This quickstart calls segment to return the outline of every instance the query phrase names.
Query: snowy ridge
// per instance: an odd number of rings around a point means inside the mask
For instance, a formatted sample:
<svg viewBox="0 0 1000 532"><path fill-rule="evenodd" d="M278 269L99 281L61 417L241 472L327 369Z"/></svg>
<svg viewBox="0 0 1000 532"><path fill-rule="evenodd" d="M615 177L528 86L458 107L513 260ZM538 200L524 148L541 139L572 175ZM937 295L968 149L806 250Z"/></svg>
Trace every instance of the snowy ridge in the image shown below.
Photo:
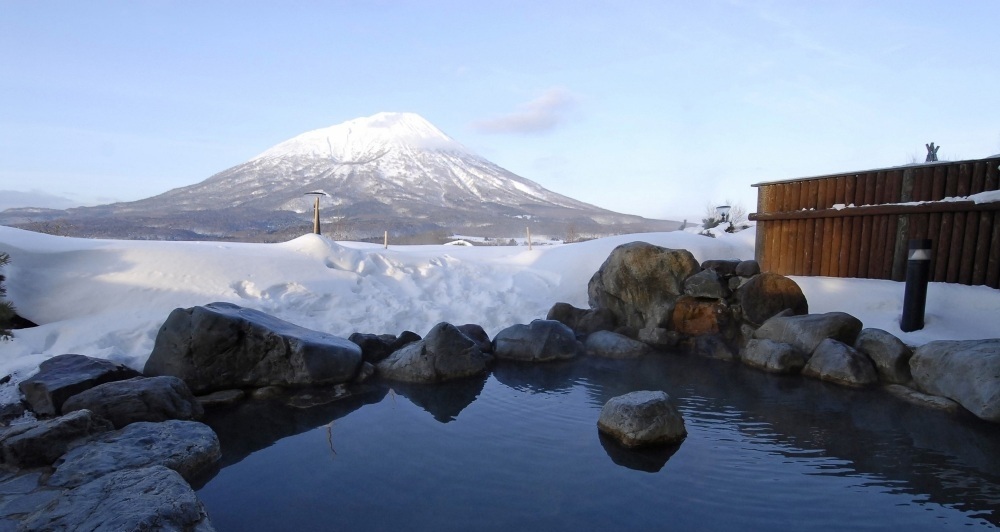
<svg viewBox="0 0 1000 532"><path fill-rule="evenodd" d="M336 125L307 132L274 146L251 160L297 157L325 158L341 164L363 164L372 162L390 150L411 147L432 151L456 152L474 156L469 150L417 114L382 112L369 117L358 118Z"/></svg>

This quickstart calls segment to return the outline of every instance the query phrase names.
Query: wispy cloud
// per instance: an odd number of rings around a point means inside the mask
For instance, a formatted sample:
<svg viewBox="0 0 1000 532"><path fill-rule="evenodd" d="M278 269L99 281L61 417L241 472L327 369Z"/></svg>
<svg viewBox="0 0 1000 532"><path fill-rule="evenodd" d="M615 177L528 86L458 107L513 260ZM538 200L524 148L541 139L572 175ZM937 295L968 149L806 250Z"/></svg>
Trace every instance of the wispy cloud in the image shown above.
<svg viewBox="0 0 1000 532"><path fill-rule="evenodd" d="M554 87L545 91L542 95L535 99L518 106L517 110L500 117L478 121L471 125L475 130L485 133L506 133L523 134L542 133L552 130L564 122L571 110L575 107L576 99L572 93L563 87Z"/></svg>

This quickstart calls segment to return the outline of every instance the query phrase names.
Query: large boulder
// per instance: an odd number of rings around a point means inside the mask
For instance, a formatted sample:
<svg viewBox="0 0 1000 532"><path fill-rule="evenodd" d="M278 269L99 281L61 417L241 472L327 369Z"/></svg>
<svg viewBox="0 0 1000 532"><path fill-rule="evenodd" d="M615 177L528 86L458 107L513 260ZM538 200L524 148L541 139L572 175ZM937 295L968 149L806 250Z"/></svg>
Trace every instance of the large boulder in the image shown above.
<svg viewBox="0 0 1000 532"><path fill-rule="evenodd" d="M214 530L203 505L187 482L177 472L162 466L153 466L117 471L96 478L64 492L45 505L25 517L19 529L32 530L166 530L208 532Z"/></svg>
<svg viewBox="0 0 1000 532"><path fill-rule="evenodd" d="M691 336L696 336L720 333L729 327L731 319L729 308L722 299L701 299L686 295L680 297L676 300L672 315L673 328L679 333Z"/></svg>
<svg viewBox="0 0 1000 532"><path fill-rule="evenodd" d="M651 352L651 347L642 342L611 331L598 331L587 336L584 345L588 355L614 359L635 358L640 357Z"/></svg>
<svg viewBox="0 0 1000 532"><path fill-rule="evenodd" d="M869 357L875 365L877 371L882 382L893 384L906 384L912 380L909 363L913 351L898 338L890 333L880 329L868 328L862 330L855 344L855 348Z"/></svg>
<svg viewBox="0 0 1000 532"><path fill-rule="evenodd" d="M209 426L195 421L169 420L161 423L143 422L133 423L122 429L102 434L91 439L86 443L72 448L54 463L55 470L47 482L50 486L76 487L102 475L121 470L160 465L173 469L188 481L221 457L219 439Z"/></svg>
<svg viewBox="0 0 1000 532"><path fill-rule="evenodd" d="M868 357L847 344L828 338L822 341L814 351L812 356L802 370L803 375L846 386L861 387L876 384L878 380L878 375L874 365Z"/></svg>
<svg viewBox="0 0 1000 532"><path fill-rule="evenodd" d="M1000 422L1000 339L963 341L934 341L918 347L909 362L914 384L923 392L948 398L957 402L978 417L993 422Z"/></svg>
<svg viewBox="0 0 1000 532"><path fill-rule="evenodd" d="M7 465L20 468L50 465L67 451L71 444L89 436L113 430L111 423L86 410L79 410L56 418L17 425L0 431L0 461Z"/></svg>
<svg viewBox="0 0 1000 532"><path fill-rule="evenodd" d="M768 320L754 332L753 337L760 339L768 339L792 345L809 357L820 343L826 339L834 339L848 345L854 345L862 328L862 323L857 318L842 312L830 312L832 313L805 315L777 316Z"/></svg>
<svg viewBox="0 0 1000 532"><path fill-rule="evenodd" d="M702 269L689 250L668 249L643 242L633 242L616 247L588 283L589 304L593 309L606 308L613 312L619 324L636 329L648 327L668 327L675 301L683 293L684 281Z"/></svg>
<svg viewBox="0 0 1000 532"><path fill-rule="evenodd" d="M612 437L626 447L636 447L677 443L687 436L683 418L678 410L669 401L669 396L663 391L637 391L609 399L601 411L598 422L599 431Z"/></svg>
<svg viewBox="0 0 1000 532"><path fill-rule="evenodd" d="M146 378L142 377L102 384L67 399L63 406L64 412L86 409L112 422L116 429L138 421L164 421L170 419L180 419L184 420L199 419L204 413L202 405L196 399L182 380L172 375Z"/></svg>
<svg viewBox="0 0 1000 532"><path fill-rule="evenodd" d="M213 303L208 305L174 310L160 329L143 373L149 376L169 375L181 378L196 395L227 389L275 385L289 387L343 383L353 380L362 362L361 347L348 340L325 333L306 329L261 312L228 303Z"/></svg>
<svg viewBox="0 0 1000 532"><path fill-rule="evenodd" d="M47 416L59 414L63 403L69 397L100 384L140 376L139 372L120 364L76 354L67 354L53 357L40 364L38 373L20 383L19 387L31 409L37 414Z"/></svg>
<svg viewBox="0 0 1000 532"><path fill-rule="evenodd" d="M422 340L407 345L377 364L378 372L387 379L408 382L439 382L482 374L486 372L493 357L482 352L476 341L468 337L452 324L442 322L433 327Z"/></svg>
<svg viewBox="0 0 1000 532"><path fill-rule="evenodd" d="M769 319L785 309L791 309L793 315L803 315L808 313L808 303L799 286L789 278L775 273L766 272L753 277L739 288L736 295L737 300L743 310L744 319L755 326L759 326Z"/></svg>
<svg viewBox="0 0 1000 532"><path fill-rule="evenodd" d="M494 338L494 353L496 358L521 361L540 362L569 359L578 356L584 352L583 344L577 340L573 331L562 323L552 320L535 320L528 324L517 324L500 331Z"/></svg>
<svg viewBox="0 0 1000 532"><path fill-rule="evenodd" d="M788 344L767 339L750 339L740 352L740 359L745 364L769 372L787 374L800 372L806 363L806 359L802 352Z"/></svg>

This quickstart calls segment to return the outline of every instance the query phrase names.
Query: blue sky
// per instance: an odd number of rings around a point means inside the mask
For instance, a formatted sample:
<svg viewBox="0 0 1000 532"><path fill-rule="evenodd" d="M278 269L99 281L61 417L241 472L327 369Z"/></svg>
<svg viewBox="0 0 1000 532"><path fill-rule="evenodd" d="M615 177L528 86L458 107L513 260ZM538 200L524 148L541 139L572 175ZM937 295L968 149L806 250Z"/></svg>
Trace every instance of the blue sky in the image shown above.
<svg viewBox="0 0 1000 532"><path fill-rule="evenodd" d="M203 180L300 133L383 111L414 111L481 155L550 189L616 211L670 219L700 219L707 206L729 199L755 210L756 182L904 164L925 157L924 143L937 142L942 159L972 159L1000 153L1000 1L937 1L571 1L171 2L35 2L0 0L0 191L43 192L87 203L140 199Z"/></svg>

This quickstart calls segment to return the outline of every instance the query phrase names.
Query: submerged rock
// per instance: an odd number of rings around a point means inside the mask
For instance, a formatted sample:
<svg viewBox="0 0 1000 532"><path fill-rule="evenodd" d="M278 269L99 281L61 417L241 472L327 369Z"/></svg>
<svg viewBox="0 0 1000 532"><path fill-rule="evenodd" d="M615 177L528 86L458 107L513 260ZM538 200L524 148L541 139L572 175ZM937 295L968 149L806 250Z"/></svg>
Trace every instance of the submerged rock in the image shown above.
<svg viewBox="0 0 1000 532"><path fill-rule="evenodd" d="M610 399L603 407L598 422L598 429L628 447L671 444L683 440L687 434L683 418L679 412L669 401L669 396L663 391L637 391Z"/></svg>

